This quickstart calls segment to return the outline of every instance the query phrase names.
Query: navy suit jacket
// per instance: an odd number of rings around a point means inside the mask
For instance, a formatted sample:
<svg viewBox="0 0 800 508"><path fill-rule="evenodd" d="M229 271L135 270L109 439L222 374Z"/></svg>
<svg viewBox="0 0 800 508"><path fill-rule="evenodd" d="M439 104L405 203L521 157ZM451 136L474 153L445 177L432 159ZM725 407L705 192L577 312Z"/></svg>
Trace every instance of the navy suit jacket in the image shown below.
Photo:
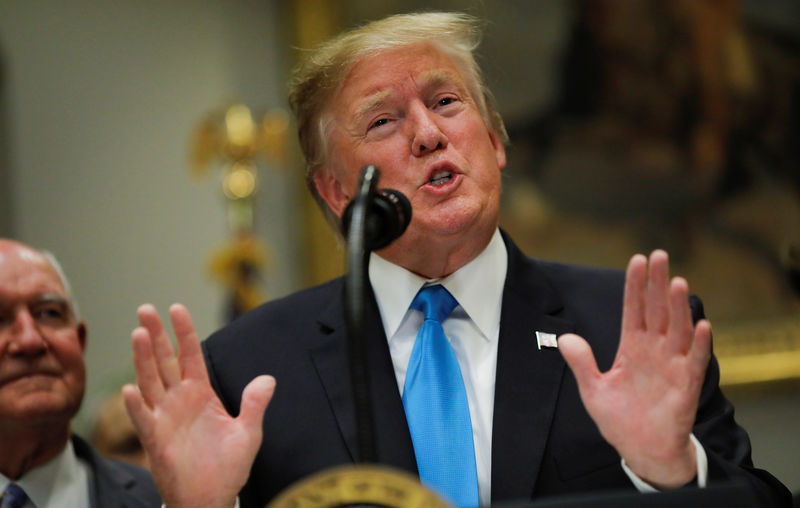
<svg viewBox="0 0 800 508"><path fill-rule="evenodd" d="M89 464L92 474L92 481L90 492L92 507L97 508L159 508L162 504L160 496L150 473L144 469L134 465L100 456L91 446L78 436L73 434L72 441L75 452L78 458Z"/></svg>
<svg viewBox="0 0 800 508"><path fill-rule="evenodd" d="M509 262L503 296L498 351L492 448L491 501L530 499L604 489L633 489L615 450L604 440L583 407L574 379L557 349L537 349L535 330L559 334L575 331L589 341L602 371L611 366L619 339L624 273L618 270L588 268L526 258L504 234ZM262 305L220 330L202 344L212 384L230 413L237 415L244 386L259 374L272 374L278 386L264 419L264 440L240 498L243 506L262 506L291 483L331 466L353 463L359 457L347 347L347 333L343 311L343 278ZM789 502L788 491L768 473L751 468L749 437L733 420L733 408L718 389L718 366L712 358L703 389L694 432L708 453L710 481L742 476L751 483L766 504ZM365 329L378 462L417 474L414 453L386 339L374 296L369 292ZM694 297L691 302L695 320L703 316L702 304Z"/></svg>

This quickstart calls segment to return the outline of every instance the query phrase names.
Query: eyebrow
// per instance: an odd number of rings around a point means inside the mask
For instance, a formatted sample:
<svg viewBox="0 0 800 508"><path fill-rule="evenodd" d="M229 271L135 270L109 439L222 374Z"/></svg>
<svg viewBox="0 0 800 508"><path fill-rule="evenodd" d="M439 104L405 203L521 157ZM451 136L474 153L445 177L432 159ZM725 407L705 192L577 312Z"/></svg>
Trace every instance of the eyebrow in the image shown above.
<svg viewBox="0 0 800 508"><path fill-rule="evenodd" d="M63 296L57 293L44 293L37 295L31 300L37 303L55 303L68 304L68 300Z"/></svg>
<svg viewBox="0 0 800 508"><path fill-rule="evenodd" d="M47 304L55 304L63 306L71 314L73 314L73 310L69 301L66 297L57 293L44 293L37 295L32 299L31 303L36 305Z"/></svg>
<svg viewBox="0 0 800 508"><path fill-rule="evenodd" d="M63 295L56 293L43 293L34 295L33 297L23 303L23 305L30 306L48 305L52 304L61 306L68 312L70 316L74 317L74 311L68 299ZM19 303L17 302L0 299L0 311L12 308Z"/></svg>
<svg viewBox="0 0 800 508"><path fill-rule="evenodd" d="M437 88L444 85L454 85L461 93L465 93L466 89L463 83L463 79L459 75L449 71L441 69L434 69L420 74L419 81L423 84L422 88L425 89Z"/></svg>
<svg viewBox="0 0 800 508"><path fill-rule="evenodd" d="M383 90L367 96L366 100L361 104L360 104L355 113L355 117L358 123L363 117L382 108L386 102L391 92Z"/></svg>
<svg viewBox="0 0 800 508"><path fill-rule="evenodd" d="M420 74L417 79L422 84L421 88L423 91L439 87L445 85L453 85L458 89L459 93L466 94L466 89L461 79L453 73L442 69L434 69ZM357 122L360 122L362 118L370 113L381 109L386 103L391 94L389 90L381 90L366 97L365 101L357 108L354 115Z"/></svg>

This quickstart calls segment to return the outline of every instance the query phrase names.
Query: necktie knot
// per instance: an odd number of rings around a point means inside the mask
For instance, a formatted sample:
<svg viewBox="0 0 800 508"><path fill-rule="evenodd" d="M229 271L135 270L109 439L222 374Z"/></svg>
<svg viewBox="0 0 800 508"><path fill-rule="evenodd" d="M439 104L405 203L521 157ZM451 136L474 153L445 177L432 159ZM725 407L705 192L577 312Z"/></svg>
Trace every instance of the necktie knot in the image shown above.
<svg viewBox="0 0 800 508"><path fill-rule="evenodd" d="M417 294L411 304L411 308L422 312L426 320L431 319L441 323L449 316L458 304L458 303L448 290L441 285L438 284L422 288Z"/></svg>
<svg viewBox="0 0 800 508"><path fill-rule="evenodd" d="M23 506L28 498L24 490L19 486L13 483L8 485L0 498L0 507L5 508L18 508Z"/></svg>

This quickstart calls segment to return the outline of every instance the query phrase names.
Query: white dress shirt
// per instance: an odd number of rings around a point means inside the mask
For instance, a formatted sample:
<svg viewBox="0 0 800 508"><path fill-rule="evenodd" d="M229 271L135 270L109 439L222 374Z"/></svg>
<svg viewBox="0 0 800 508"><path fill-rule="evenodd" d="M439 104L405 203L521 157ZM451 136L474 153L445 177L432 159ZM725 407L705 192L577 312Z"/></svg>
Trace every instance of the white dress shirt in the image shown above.
<svg viewBox="0 0 800 508"><path fill-rule="evenodd" d="M452 346L461 369L467 395L473 432L480 500L482 505L489 505L491 496L491 456L495 377L502 296L507 268L507 251L500 235L497 230L486 249L469 263L448 277L434 280L425 279L385 260L373 253L370 260L369 273L388 341L399 389L402 395L407 367L416 337L424 319L422 312L409 308L419 289L428 282L442 284L453 296L459 304L442 326Z"/></svg>
<svg viewBox="0 0 800 508"><path fill-rule="evenodd" d="M481 506L489 506L491 498L491 464L492 428L498 343L503 291L507 272L507 251L498 229L485 250L466 265L447 277L439 279L425 279L372 253L370 258L369 275L388 342L399 389L402 395L407 367L416 337L424 318L422 312L410 308L412 300L424 285L441 284L452 294L459 304L443 325L460 366L466 390L472 425ZM702 446L692 434L698 466L698 484L705 487L707 474L707 459ZM623 469L640 492L655 492L654 488L636 476L622 460Z"/></svg>
<svg viewBox="0 0 800 508"><path fill-rule="evenodd" d="M90 492L89 483L91 474L88 465L76 457L71 439L60 454L47 463L26 473L22 478L13 482L20 486L26 493L29 499L22 508L63 508L90 507ZM3 492L11 480L0 473L0 492Z"/></svg>

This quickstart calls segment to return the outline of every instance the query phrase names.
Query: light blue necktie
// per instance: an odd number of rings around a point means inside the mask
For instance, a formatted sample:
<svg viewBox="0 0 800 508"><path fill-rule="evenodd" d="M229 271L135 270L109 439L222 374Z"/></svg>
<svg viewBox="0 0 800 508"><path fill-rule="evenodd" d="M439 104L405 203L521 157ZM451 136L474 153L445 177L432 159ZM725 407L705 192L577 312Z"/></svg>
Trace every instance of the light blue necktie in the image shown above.
<svg viewBox="0 0 800 508"><path fill-rule="evenodd" d="M471 421L466 393L457 359L444 333L442 323L458 304L451 294L440 284L422 288L413 301L410 307L424 313L425 318L412 350L404 383L403 402L412 439L421 481L459 507L476 507L479 503L477 475Z"/></svg>
<svg viewBox="0 0 800 508"><path fill-rule="evenodd" d="M28 498L28 497L22 488L13 483L8 485L0 499L0 508L19 508L23 506Z"/></svg>

